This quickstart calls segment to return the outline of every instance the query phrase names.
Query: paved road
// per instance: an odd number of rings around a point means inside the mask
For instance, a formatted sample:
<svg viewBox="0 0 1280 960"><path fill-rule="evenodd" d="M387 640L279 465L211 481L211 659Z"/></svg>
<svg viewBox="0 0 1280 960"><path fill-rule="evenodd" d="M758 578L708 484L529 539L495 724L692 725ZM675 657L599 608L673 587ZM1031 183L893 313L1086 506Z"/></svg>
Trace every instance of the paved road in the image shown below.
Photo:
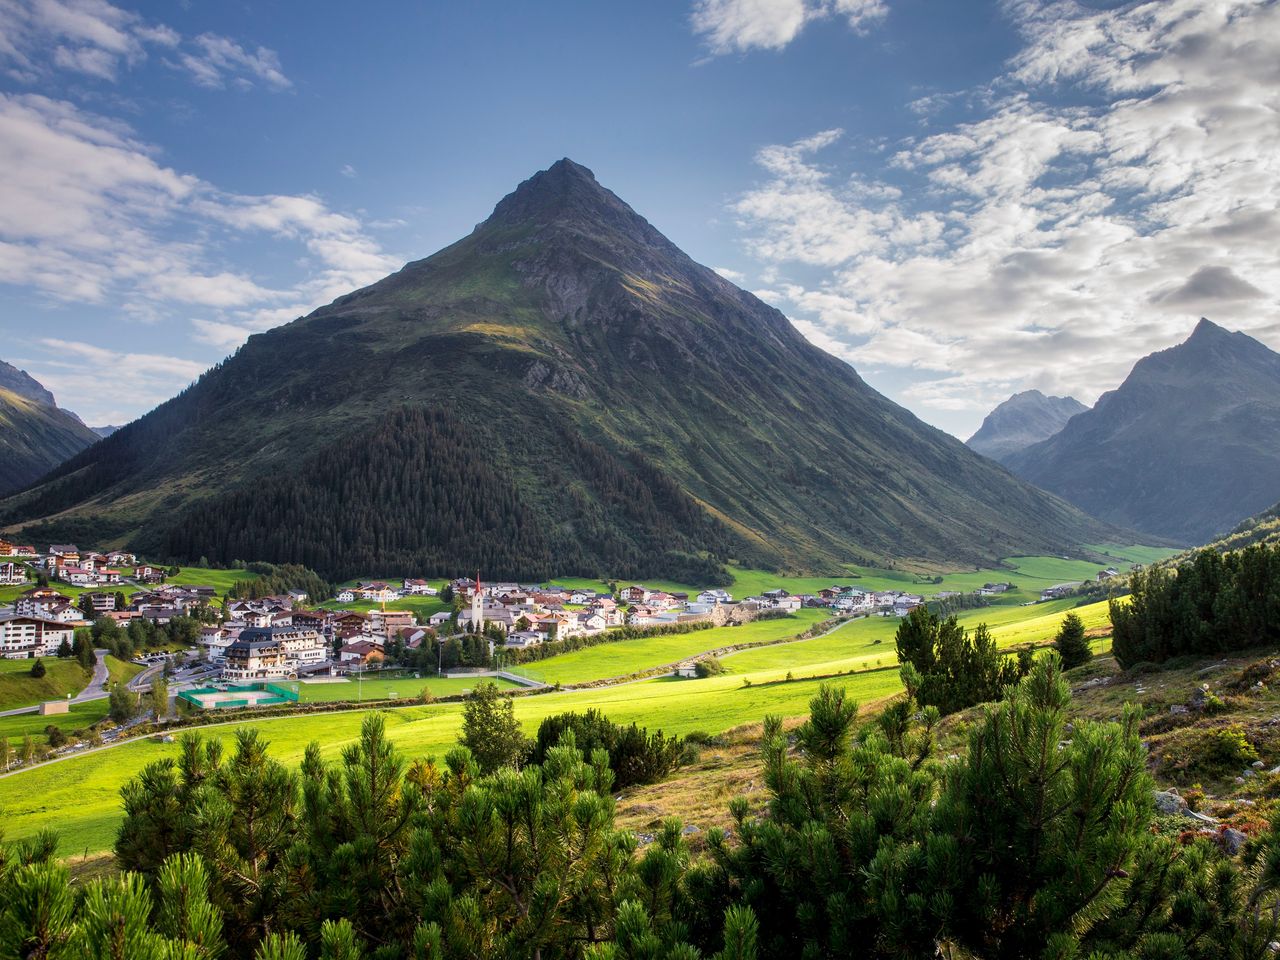
<svg viewBox="0 0 1280 960"><path fill-rule="evenodd" d="M106 684L109 679L109 673L105 660L108 651L104 649L95 649L96 660L93 677L88 686L72 699L71 703L78 703L107 697Z"/></svg>

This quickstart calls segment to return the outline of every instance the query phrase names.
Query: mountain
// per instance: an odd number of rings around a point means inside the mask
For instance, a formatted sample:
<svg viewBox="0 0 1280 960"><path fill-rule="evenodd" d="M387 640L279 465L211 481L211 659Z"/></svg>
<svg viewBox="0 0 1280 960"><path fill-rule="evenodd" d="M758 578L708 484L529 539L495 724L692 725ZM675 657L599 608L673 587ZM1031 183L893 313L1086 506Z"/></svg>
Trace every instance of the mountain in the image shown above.
<svg viewBox="0 0 1280 960"><path fill-rule="evenodd" d="M1140 360L1120 387L1102 396L1093 408L1072 418L1059 434L1010 456L1005 462L1014 473L1071 501L1085 511L1113 523L1187 544L1204 543L1280 499L1280 355L1241 332L1232 333L1202 318L1188 341Z"/></svg>
<svg viewBox="0 0 1280 960"><path fill-rule="evenodd" d="M100 438L104 438L109 436L121 428L119 425L106 425L102 426L94 427L89 428Z"/></svg>
<svg viewBox="0 0 1280 960"><path fill-rule="evenodd" d="M1243 521L1229 532L1205 546L1223 552L1242 549L1254 544L1272 544L1280 541L1280 503L1276 503L1266 510Z"/></svg>
<svg viewBox="0 0 1280 960"><path fill-rule="evenodd" d="M850 366L807 343L782 314L692 260L580 166L565 159L521 184L467 238L287 325L257 335L186 391L62 466L37 488L0 503L0 521L81 542L128 543L156 557L298 561L335 578L374 573L452 573L479 568L497 578L590 574L706 581L720 577L727 558L788 569L832 569L842 561L988 564L1005 555L1064 551L1114 533L1061 501L1024 483L872 390Z"/></svg>
<svg viewBox="0 0 1280 960"><path fill-rule="evenodd" d="M1053 397L1034 389L1015 394L997 406L988 414L977 432L965 442L970 448L1002 463L1009 455L1058 433L1071 417L1089 408L1072 397Z"/></svg>
<svg viewBox="0 0 1280 960"><path fill-rule="evenodd" d="M0 360L0 495L21 489L99 439L76 416L57 407L53 394L25 372Z"/></svg>

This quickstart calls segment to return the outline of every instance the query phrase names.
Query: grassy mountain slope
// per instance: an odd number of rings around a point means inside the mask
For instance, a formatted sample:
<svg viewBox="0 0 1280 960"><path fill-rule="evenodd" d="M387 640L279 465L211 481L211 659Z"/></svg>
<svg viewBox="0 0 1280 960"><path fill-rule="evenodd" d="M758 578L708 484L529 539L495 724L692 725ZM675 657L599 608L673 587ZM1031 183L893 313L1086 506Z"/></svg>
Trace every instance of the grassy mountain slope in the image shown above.
<svg viewBox="0 0 1280 960"><path fill-rule="evenodd" d="M42 486L0 504L3 522L189 557L300 560L332 575L354 570L350 558L391 552L404 567L438 574L479 563L495 575L705 573L726 558L797 569L886 558L977 564L1014 554L1056 552L1116 535L1062 502L1022 482L869 388L848 365L811 346L780 313L690 259L578 165L564 160L520 185L468 238L286 326L258 335L190 389L63 466Z"/></svg>
<svg viewBox="0 0 1280 960"><path fill-rule="evenodd" d="M1188 341L1140 360L1120 388L1104 395L1091 410L1073 417L1059 434L1009 457L1006 462L1014 473L1066 498L1084 510L1107 521L1186 544L1203 543L1275 502L1280 495L1280 356L1252 338L1202 320Z"/></svg>
<svg viewBox="0 0 1280 960"><path fill-rule="evenodd" d="M0 387L0 493L6 493L26 486L97 440L97 436L74 416L58 408L8 388Z"/></svg>

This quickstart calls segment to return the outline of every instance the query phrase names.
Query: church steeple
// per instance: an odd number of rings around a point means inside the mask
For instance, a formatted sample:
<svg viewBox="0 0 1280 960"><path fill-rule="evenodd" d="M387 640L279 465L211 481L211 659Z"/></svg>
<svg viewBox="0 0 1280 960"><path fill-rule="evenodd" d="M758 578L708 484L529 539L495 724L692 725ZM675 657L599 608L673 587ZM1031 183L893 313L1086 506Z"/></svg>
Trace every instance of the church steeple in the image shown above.
<svg viewBox="0 0 1280 960"><path fill-rule="evenodd" d="M472 598L472 603L471 620L474 632L478 634L482 633L484 625L483 616L482 583L481 585L480 572L477 570Z"/></svg>

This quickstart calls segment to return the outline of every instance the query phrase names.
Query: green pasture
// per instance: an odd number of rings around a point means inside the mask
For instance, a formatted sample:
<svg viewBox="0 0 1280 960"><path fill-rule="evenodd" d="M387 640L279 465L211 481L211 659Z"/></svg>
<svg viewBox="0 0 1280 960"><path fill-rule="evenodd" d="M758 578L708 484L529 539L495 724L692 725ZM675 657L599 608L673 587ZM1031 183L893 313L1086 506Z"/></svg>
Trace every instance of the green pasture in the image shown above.
<svg viewBox="0 0 1280 960"><path fill-rule="evenodd" d="M618 677L681 660L711 650L730 645L776 640L794 636L829 616L829 611L805 609L790 617L758 621L738 626L717 627L683 633L608 642L550 658L515 666L512 671L549 684L566 684Z"/></svg>
<svg viewBox="0 0 1280 960"><path fill-rule="evenodd" d="M67 855L110 848L120 816L119 789L153 760L176 757L179 747L150 738L39 766L0 779L0 809L9 839L19 839L49 826L60 832L62 852ZM601 708L613 719L681 735L696 730L716 732L761 720L767 713L788 716L804 713L819 684L815 681L768 684L771 673L755 678L752 686L743 686L739 677L719 677L697 680L658 682L517 698L516 714L530 733L545 716L570 709ZM272 756L290 764L298 763L308 742L321 742L323 755L332 760L357 737L363 712L355 711L233 723L206 728L203 734L229 742L238 728L255 726L272 745ZM389 736L407 756L441 756L456 741L462 708L456 703L399 708L387 712ZM900 682L895 669L841 678L851 695L865 703L896 693Z"/></svg>
<svg viewBox="0 0 1280 960"><path fill-rule="evenodd" d="M39 743L43 743L47 726L53 725L68 733L77 730L84 730L107 717L109 704L106 698L71 705L68 713L45 716L34 713L0 717L0 738L8 739L16 747L23 737L29 734Z"/></svg>
<svg viewBox="0 0 1280 960"><path fill-rule="evenodd" d="M0 710L7 710L40 703L48 700L65 699L67 695L79 693L90 681L92 674L74 660L61 660L54 657L45 657L41 660L47 672L43 678L30 677L30 671L36 660L32 659L9 660L0 658Z"/></svg>
<svg viewBox="0 0 1280 960"><path fill-rule="evenodd" d="M425 675L416 679L410 674L392 678L380 677L365 679L352 678L343 681L322 683L286 682L283 686L297 690L301 703L391 699L414 700L419 698L425 687L434 698L463 694L471 690L482 680L488 680L503 689L514 689L520 685L501 678L450 678Z"/></svg>
<svg viewBox="0 0 1280 960"><path fill-rule="evenodd" d="M126 683L145 670L145 666L127 661L123 661L109 654L104 657L108 671L110 683L122 682Z"/></svg>
<svg viewBox="0 0 1280 960"><path fill-rule="evenodd" d="M166 582L170 584L190 586L206 586L213 587L221 599L235 584L247 580L255 579L257 575L246 570L205 568L192 566L179 568L179 573L166 578Z"/></svg>

